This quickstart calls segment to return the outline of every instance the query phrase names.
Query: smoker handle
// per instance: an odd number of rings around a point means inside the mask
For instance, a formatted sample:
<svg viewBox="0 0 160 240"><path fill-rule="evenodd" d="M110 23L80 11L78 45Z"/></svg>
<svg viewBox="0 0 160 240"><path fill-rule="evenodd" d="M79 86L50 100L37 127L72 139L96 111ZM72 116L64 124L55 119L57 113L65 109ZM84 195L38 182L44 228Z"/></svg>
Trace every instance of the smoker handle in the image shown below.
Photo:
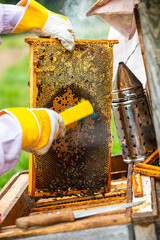
<svg viewBox="0 0 160 240"><path fill-rule="evenodd" d="M30 227L39 226L46 226L55 224L65 222L73 222L75 219L74 215L72 211L62 211L64 212L59 212L46 214L42 214L31 216L22 217L17 219L16 222L16 227L19 228L26 229Z"/></svg>

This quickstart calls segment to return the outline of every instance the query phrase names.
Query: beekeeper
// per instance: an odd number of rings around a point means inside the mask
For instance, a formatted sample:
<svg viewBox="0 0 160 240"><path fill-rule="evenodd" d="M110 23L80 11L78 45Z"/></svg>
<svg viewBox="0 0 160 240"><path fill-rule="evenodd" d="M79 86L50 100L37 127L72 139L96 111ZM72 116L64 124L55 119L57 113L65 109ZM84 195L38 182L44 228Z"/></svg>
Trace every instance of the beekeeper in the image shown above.
<svg viewBox="0 0 160 240"><path fill-rule="evenodd" d="M115 79L119 63L123 61L136 76L140 80L144 87L146 86L146 74L143 61L139 39L136 27L136 23L134 15L134 8L135 0L112 0L108 1L104 0L97 0L95 4L87 11L87 16L98 15L110 26L108 37L109 40L117 40L120 42L114 45L113 50L114 55L113 70L113 82Z"/></svg>
<svg viewBox="0 0 160 240"><path fill-rule="evenodd" d="M35 152L39 154L43 154L47 152L57 135L64 136L65 132L65 126L60 115L49 109L10 108L11 109L4 109L0 111L0 175L2 175L6 172L16 167L21 150L25 150L29 152ZM18 33L28 31L34 32L41 36L45 36L57 38L61 41L61 43L67 50L72 51L74 48L74 33L70 21L64 16L51 12L35 1L33 0L22 0L16 5L12 5L0 4L0 33L3 34ZM0 38L0 45L2 42Z"/></svg>

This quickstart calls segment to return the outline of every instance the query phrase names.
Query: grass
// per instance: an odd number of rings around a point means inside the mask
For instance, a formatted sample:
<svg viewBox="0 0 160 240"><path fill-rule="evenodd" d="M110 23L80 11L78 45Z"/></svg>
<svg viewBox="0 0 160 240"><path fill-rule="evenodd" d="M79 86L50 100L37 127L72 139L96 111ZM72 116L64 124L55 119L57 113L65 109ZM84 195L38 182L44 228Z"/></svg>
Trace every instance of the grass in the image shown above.
<svg viewBox="0 0 160 240"><path fill-rule="evenodd" d="M7 69L4 73L0 79L0 109L11 107L28 107L29 105L29 89L28 85L29 77L29 56L27 55L21 61L16 63L12 66ZM28 168L28 157L29 159L28 153L22 151L16 168L15 169L8 172L2 176L0 178L0 190L16 172L29 169ZM24 35L20 35L21 37L17 39L17 36L12 36L14 37L9 36L9 38L6 38L4 43L3 48L11 48L19 46L26 46L26 44L24 44ZM112 117L112 128L113 142L113 146L111 154L113 155L122 153L120 148L115 126L114 124L113 115Z"/></svg>

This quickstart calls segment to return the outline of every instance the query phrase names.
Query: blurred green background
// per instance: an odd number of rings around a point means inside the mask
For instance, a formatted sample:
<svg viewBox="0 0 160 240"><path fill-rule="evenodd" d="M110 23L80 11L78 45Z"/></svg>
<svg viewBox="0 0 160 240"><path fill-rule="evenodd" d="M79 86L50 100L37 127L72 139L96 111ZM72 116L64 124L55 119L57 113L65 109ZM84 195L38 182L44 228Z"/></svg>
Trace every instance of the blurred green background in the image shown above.
<svg viewBox="0 0 160 240"><path fill-rule="evenodd" d="M12 107L29 107L29 89L28 85L29 79L29 46L23 41L27 37L37 37L29 32L24 34L19 34L4 36L2 36L3 43L0 47L0 59L1 63L0 72L0 109ZM83 0L80 1L76 0L64 0L54 1L42 0L38 1L46 7L51 10L68 16L72 23L76 34L76 38L83 39L107 39L109 27L97 16L87 18L85 14L95 1L93 0L89 1ZM26 170L28 169L28 153L22 151L20 157L19 161L16 168L8 172L0 177L0 190L11 177L14 174L19 171ZM113 118L112 115L112 126L113 144L112 155L121 153ZM8 1L2 0L1 3L5 3L14 4L18 1Z"/></svg>

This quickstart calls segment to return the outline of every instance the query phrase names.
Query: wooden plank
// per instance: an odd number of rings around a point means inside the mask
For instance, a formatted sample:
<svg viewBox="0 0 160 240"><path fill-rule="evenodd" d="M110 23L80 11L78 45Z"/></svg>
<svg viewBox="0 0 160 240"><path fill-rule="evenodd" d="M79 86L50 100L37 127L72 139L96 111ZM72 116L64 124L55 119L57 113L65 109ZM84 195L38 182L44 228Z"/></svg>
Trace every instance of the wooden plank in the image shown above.
<svg viewBox="0 0 160 240"><path fill-rule="evenodd" d="M128 168L127 183L127 203L133 202L132 201L132 171L133 163L129 163L131 164L128 164ZM131 216L131 208L128 208L126 211L126 216L129 217Z"/></svg>
<svg viewBox="0 0 160 240"><path fill-rule="evenodd" d="M151 154L143 163L146 164L150 164L155 163L153 162L159 158L159 151L157 148L156 151Z"/></svg>
<svg viewBox="0 0 160 240"><path fill-rule="evenodd" d="M30 79L29 83L30 89L30 108L36 108L36 87L37 89L36 82L36 73L34 69L33 63L34 57L33 53L34 45L31 45L30 47L29 54L30 58L29 67L29 75ZM30 152L29 157L29 185L28 190L29 194L33 197L35 196L35 168L34 163L33 156Z"/></svg>
<svg viewBox="0 0 160 240"><path fill-rule="evenodd" d="M17 179L17 174L15 178L16 180L15 181L2 198L1 197L0 204L0 212L2 216L2 221L0 225L1 226L5 226L10 225L15 223L16 218L24 215L28 215L29 213L30 208L33 204L34 201L28 196L28 174L18 174L19 177Z"/></svg>
<svg viewBox="0 0 160 240"><path fill-rule="evenodd" d="M136 23L137 30L139 39L140 46L143 60L145 70L147 82L146 83L146 89L148 90L149 96L150 98L150 89L148 81L148 75L146 61L146 57L145 52L143 39L142 35L142 31L140 19L139 10L139 5L137 4L135 4L134 11Z"/></svg>
<svg viewBox="0 0 160 240"><path fill-rule="evenodd" d="M134 234L133 229L131 224L125 224L127 225L122 225L110 226L95 228L79 230L74 231L70 232L66 232L56 233L48 235L41 235L30 238L29 236L25 238L25 240L46 240L46 236L47 237L48 240L63 240L61 239L69 240L73 239L80 240L84 239L87 240L105 240L103 239L111 240L116 239L121 240L125 239L126 240L134 240ZM20 240L24 240L24 239L24 238L18 238Z"/></svg>
<svg viewBox="0 0 160 240"><path fill-rule="evenodd" d="M160 67L160 27L159 29L160 23L160 1L156 0L149 1L147 0L140 0L140 17L142 29L142 33L145 50L146 59L147 67L148 77L150 88L152 104L152 109L154 120L154 126L157 133L156 137L157 137L158 146L160 147L159 121L159 111L160 95L159 93L160 89L159 85Z"/></svg>
<svg viewBox="0 0 160 240"><path fill-rule="evenodd" d="M155 184L155 180L152 176L151 181L151 189L152 203L152 207L153 211L149 212L141 213L142 212L138 213L139 212L135 213L132 213L132 221L136 223L143 223L141 222L145 223L154 222L154 221L157 217L158 215L157 204L156 191Z"/></svg>
<svg viewBox="0 0 160 240"><path fill-rule="evenodd" d="M0 193L0 199L2 199L2 198L7 192L18 178L21 174L28 174L28 171L23 171L19 172L12 176L10 179L1 190Z"/></svg>
<svg viewBox="0 0 160 240"><path fill-rule="evenodd" d="M68 232L78 230L94 228L108 226L118 225L131 223L131 219L130 218L125 216L125 214L116 214L116 215L89 217L84 219L78 220L73 223L65 223L57 224L53 226L45 227L41 228L37 228L25 230L14 228L2 228L0 234L0 239L5 238L5 239L10 238L20 237L33 236L62 232Z"/></svg>
<svg viewBox="0 0 160 240"><path fill-rule="evenodd" d="M156 189L155 180L152 176L151 181L151 190L152 200L153 214L154 216L158 216L157 200L156 191Z"/></svg>
<svg viewBox="0 0 160 240"><path fill-rule="evenodd" d="M143 197L143 191L141 179L141 175L138 173L134 173L133 175L132 173L132 179L133 191L134 197L137 197L135 198L139 197Z"/></svg>
<svg viewBox="0 0 160 240"><path fill-rule="evenodd" d="M157 237L159 237L158 239L160 239L160 182L160 178L156 178L155 180L156 190L157 204L158 215L157 219L155 223L156 227Z"/></svg>
<svg viewBox="0 0 160 240"><path fill-rule="evenodd" d="M160 219L160 178L156 178L155 181L155 183L156 187L155 185L156 190L155 193L156 191L157 205L157 209L159 217Z"/></svg>
<svg viewBox="0 0 160 240"><path fill-rule="evenodd" d="M154 166L149 164L139 163L135 163L135 168L141 168L145 169L154 170L156 172L160 172L160 167L158 166Z"/></svg>
<svg viewBox="0 0 160 240"><path fill-rule="evenodd" d="M152 177L160 177L160 171L151 170L142 168L137 167L139 168L134 167L133 170L134 172L139 173L143 175L149 176Z"/></svg>
<svg viewBox="0 0 160 240"><path fill-rule="evenodd" d="M35 197L35 173L34 175L35 169L33 157L33 154L31 153L29 153L29 180L28 193L31 197Z"/></svg>
<svg viewBox="0 0 160 240"><path fill-rule="evenodd" d="M109 172L108 177L108 179L107 190L108 188L107 192L110 192L111 188L111 161L112 157L111 159L111 154L110 152L109 161L109 165L108 174Z"/></svg>
<svg viewBox="0 0 160 240"><path fill-rule="evenodd" d="M0 202L0 211L2 215L4 214L7 208L12 202L14 199L16 194L17 195L19 193L19 189L24 186L24 184L28 183L28 175L20 175L19 177L12 186L9 190L3 197Z"/></svg>
<svg viewBox="0 0 160 240"><path fill-rule="evenodd" d="M34 69L33 63L34 57L33 53L34 45L30 45L30 50L29 54L30 58L29 69L29 75L30 79L29 83L30 89L30 108L36 108L36 93L37 95L36 90L37 86L36 85L36 73Z"/></svg>
<svg viewBox="0 0 160 240"><path fill-rule="evenodd" d="M142 27L142 32L144 43L146 56L147 64L147 69L151 93L154 119L155 126L157 133L159 132L159 98L159 88L156 88L160 85L159 84L160 67L159 69L160 62L160 57L159 59L160 51L159 53L160 40L159 42L160 36L159 26L160 20L160 12L159 10L160 6L160 2L155 0L151 1L151 2L144 0L140 0L140 15ZM160 136L159 134L157 134L158 146L160 143ZM158 205L159 203L159 188L157 188L157 189ZM158 227L158 220L156 224ZM159 180L157 179L157 184Z"/></svg>

